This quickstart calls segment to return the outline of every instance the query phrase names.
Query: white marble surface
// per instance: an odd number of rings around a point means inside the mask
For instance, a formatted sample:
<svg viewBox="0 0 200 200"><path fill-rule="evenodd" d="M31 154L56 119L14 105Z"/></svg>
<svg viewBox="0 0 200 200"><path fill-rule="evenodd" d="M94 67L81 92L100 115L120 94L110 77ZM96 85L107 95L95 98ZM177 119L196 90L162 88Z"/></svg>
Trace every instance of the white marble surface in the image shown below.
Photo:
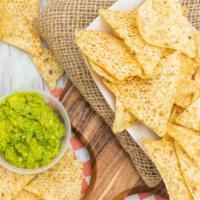
<svg viewBox="0 0 200 200"><path fill-rule="evenodd" d="M35 67L28 55L24 52L12 46L8 45L4 43L0 43L0 97L1 97L12 91L19 90L35 89L40 90L48 91L48 89L45 85ZM58 87L63 87L67 80L68 79L64 76L58 83ZM41 7L44 7L49 0L41 0Z"/></svg>

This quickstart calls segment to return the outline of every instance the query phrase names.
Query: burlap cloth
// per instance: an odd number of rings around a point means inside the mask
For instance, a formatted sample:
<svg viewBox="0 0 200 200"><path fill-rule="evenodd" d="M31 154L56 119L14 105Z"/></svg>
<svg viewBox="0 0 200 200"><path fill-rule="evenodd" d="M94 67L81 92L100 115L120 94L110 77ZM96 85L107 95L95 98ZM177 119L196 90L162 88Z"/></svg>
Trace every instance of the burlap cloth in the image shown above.
<svg viewBox="0 0 200 200"><path fill-rule="evenodd" d="M36 25L43 39L46 40L49 46L53 51L59 61L64 68L68 76L81 93L97 113L101 115L105 122L110 126L113 124L114 114L105 101L93 80L81 54L74 42L74 30L78 28L85 28L98 14L99 8L108 8L114 1L112 0L53 0L41 13L40 17L36 21ZM153 187L159 184L161 180L160 176L152 162L148 158L128 133L127 130L121 133L115 134L120 143L130 157L138 172L144 181L149 187ZM189 18L194 25L198 28L200 27L200 0L183 0L182 3L190 8L190 14Z"/></svg>

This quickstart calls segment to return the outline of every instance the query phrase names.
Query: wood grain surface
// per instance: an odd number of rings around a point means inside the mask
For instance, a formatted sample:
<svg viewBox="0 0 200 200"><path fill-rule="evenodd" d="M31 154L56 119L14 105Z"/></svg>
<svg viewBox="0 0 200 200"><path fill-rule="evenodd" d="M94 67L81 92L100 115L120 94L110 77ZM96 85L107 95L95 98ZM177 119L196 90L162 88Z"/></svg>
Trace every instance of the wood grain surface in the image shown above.
<svg viewBox="0 0 200 200"><path fill-rule="evenodd" d="M94 165L93 166L92 181L89 189L86 194L85 199L90 200L117 200L122 199L133 192L148 191L152 191L161 194L166 195L166 192L163 184L162 184L155 188L151 189L145 186L141 179L137 173L129 158L123 150L119 144L117 140L108 126L104 122L91 108L85 101L81 96L78 91L69 80L68 83L63 93L61 100L68 113L73 127L75 132L80 136L82 142L86 145L90 152L91 157Z"/></svg>

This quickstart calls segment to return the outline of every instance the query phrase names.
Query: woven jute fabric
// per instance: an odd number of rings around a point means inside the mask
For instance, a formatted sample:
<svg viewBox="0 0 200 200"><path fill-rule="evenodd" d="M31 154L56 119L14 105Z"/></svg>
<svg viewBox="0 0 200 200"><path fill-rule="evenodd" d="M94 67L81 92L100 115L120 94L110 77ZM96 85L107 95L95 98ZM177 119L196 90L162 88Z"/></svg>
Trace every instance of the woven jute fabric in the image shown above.
<svg viewBox="0 0 200 200"><path fill-rule="evenodd" d="M41 13L39 17L36 21L36 25L43 39L46 40L48 44L61 64L64 68L68 76L81 93L97 113L102 116L102 117L109 126L112 126L114 119L114 114L104 99L96 85L80 52L74 42L74 33L75 29L82 29L89 25L95 17L97 17L99 8L108 8L115 1L111 0L53 0ZM145 154L132 138L127 131L121 133L115 134L121 145L130 157L138 172L144 181L149 187L153 187L159 184L161 180L161 178L154 165ZM186 1L187 0L181 2L190 9L190 14L189 18L196 27L200 28L200 16L199 1L192 0Z"/></svg>

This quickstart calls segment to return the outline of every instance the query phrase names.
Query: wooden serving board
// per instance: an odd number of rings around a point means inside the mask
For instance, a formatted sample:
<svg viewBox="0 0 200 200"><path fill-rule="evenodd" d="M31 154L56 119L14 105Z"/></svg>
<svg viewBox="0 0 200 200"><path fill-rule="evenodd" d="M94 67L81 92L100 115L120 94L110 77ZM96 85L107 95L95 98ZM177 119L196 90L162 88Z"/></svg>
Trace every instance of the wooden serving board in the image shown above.
<svg viewBox="0 0 200 200"><path fill-rule="evenodd" d="M81 140L84 144L89 149L93 164L92 181L88 191L87 192L84 199L91 200L119 200L134 192L147 191L151 191L164 195L166 194L163 183L156 188L152 189L145 186L141 179L137 173L129 158L123 150L116 139L111 130L104 122L91 108L85 101L76 88L72 84L69 80L62 95L61 100L69 115L74 131L79 135Z"/></svg>

